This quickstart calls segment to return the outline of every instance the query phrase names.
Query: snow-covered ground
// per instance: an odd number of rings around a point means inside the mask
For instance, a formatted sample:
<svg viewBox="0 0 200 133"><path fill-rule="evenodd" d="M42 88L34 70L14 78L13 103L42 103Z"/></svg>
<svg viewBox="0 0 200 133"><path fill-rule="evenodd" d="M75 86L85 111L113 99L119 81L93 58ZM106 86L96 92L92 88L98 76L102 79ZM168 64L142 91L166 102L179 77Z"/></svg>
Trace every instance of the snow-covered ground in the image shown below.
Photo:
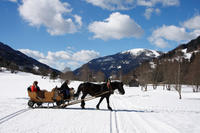
<svg viewBox="0 0 200 133"><path fill-rule="evenodd" d="M162 87L158 87L155 91L150 86L148 91L146 92L141 91L140 88L133 88L124 86L126 92L125 95L113 94L110 99L112 107L114 111L107 110L107 105L105 99L100 106L101 110L96 110L95 108L99 99L95 99L87 102L85 111L80 108L80 104L69 106L64 109L29 109L27 105L28 100L27 87L35 80L37 80L41 89L51 90L53 87L61 85L61 81L58 80L54 82L48 79L43 79L42 77L26 73L12 74L8 72L0 72L0 133L162 133L200 133L200 128L199 124L200 118L200 93L193 93L191 88L187 86L184 86L182 95L183 99L181 100L178 99L178 93L175 91L171 91L163 90ZM72 81L69 86L77 88L80 82Z"/></svg>

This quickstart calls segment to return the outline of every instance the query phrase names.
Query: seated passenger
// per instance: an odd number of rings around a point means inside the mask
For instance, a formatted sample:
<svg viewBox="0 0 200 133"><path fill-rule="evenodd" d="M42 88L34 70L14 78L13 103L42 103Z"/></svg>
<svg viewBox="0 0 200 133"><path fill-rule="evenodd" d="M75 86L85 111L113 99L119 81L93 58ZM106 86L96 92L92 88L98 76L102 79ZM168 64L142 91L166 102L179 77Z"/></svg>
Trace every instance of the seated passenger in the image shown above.
<svg viewBox="0 0 200 133"><path fill-rule="evenodd" d="M36 96L37 94L36 98L40 100L42 100L44 97L44 91L41 91L38 85L38 83L39 82L35 81L34 80L33 85L32 85L27 89L29 90L27 91L36 92Z"/></svg>
<svg viewBox="0 0 200 133"><path fill-rule="evenodd" d="M40 89L38 85L38 82L36 81L34 81L32 86L31 87L31 92L36 92L40 91Z"/></svg>

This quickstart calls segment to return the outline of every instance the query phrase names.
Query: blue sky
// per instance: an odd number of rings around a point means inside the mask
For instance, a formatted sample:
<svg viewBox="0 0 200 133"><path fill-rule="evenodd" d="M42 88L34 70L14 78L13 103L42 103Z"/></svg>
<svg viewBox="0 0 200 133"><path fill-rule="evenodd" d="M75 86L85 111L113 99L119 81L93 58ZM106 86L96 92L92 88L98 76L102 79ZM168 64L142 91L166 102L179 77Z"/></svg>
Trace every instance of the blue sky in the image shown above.
<svg viewBox="0 0 200 133"><path fill-rule="evenodd" d="M163 51L164 52L168 51L183 43L195 38L200 35L200 0L0 0L0 41L11 46L12 48L17 49L30 56L59 70L69 67L73 70L92 59L97 57L109 55L135 48L143 48Z"/></svg>

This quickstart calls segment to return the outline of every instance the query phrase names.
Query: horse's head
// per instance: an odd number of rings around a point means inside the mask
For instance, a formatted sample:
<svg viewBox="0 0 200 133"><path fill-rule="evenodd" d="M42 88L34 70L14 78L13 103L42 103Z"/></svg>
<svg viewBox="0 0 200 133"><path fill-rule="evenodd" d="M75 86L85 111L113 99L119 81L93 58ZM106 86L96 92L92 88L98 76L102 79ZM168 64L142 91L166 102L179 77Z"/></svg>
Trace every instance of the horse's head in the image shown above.
<svg viewBox="0 0 200 133"><path fill-rule="evenodd" d="M118 89L119 93L123 95L125 94L125 91L123 87L123 83L121 82L112 82L111 85L113 89L113 90Z"/></svg>

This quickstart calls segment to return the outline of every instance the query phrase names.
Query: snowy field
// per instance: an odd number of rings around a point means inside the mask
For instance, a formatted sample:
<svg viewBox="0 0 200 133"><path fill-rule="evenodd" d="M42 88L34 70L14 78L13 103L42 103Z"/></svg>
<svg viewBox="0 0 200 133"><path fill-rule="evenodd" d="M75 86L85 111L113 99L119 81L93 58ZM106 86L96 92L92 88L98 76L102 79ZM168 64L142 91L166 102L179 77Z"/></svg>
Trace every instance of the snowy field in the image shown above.
<svg viewBox="0 0 200 133"><path fill-rule="evenodd" d="M12 74L8 72L0 72L0 133L200 133L200 128L199 124L200 120L200 93L193 93L191 88L184 85L182 94L183 100L178 100L178 93L175 91L171 91L163 90L162 87L158 87L155 91L150 86L148 91L146 92L141 91L140 88L128 87L124 86L126 92L125 95L120 95L116 93L110 97L111 105L114 111L107 110L107 105L105 99L100 106L101 111L95 109L99 99L96 99L86 102L86 109L82 110L80 104L69 106L64 109L30 109L27 105L28 100L27 87L35 80L37 80L41 89L50 90L56 86L60 87L62 81L54 81L47 79L42 79L42 77L26 73ZM70 82L70 87L74 87L76 90L80 82Z"/></svg>

